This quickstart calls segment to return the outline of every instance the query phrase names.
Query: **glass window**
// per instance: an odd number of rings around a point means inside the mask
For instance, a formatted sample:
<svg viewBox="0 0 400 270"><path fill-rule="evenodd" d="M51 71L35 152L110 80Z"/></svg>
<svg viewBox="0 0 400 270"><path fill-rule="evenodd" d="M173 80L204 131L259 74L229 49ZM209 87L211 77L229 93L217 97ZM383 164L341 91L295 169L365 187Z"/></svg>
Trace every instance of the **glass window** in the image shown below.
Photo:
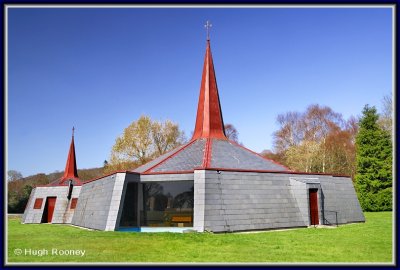
<svg viewBox="0 0 400 270"><path fill-rule="evenodd" d="M172 182L159 182L143 183L143 207L140 218L141 226L160 227L192 227L193 225L194 186L192 181L176 181Z"/></svg>

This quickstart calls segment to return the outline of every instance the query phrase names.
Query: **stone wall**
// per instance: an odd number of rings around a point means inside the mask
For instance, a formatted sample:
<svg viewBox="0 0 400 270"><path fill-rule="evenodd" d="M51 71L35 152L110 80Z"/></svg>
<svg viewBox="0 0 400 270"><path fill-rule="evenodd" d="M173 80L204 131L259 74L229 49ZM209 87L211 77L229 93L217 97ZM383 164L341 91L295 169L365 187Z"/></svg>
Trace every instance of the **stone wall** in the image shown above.
<svg viewBox="0 0 400 270"><path fill-rule="evenodd" d="M280 174L266 173L214 171L204 171L205 182L204 189L204 230L216 232L229 231L238 231L283 228L306 226L303 219L296 202L290 190L290 186L289 179L284 177Z"/></svg>
<svg viewBox="0 0 400 270"><path fill-rule="evenodd" d="M357 222L365 222L365 218L358 200L356 192L353 184L351 178L346 177L342 177L322 176L320 180L323 197L324 218L326 223L335 223L335 212L337 213L338 223L341 224Z"/></svg>
<svg viewBox="0 0 400 270"><path fill-rule="evenodd" d="M22 218L22 223L41 223L42 217L46 202L46 197L56 197L56 202L51 223L71 223L72 218L74 214L75 209L70 209L71 200L68 200L67 196L68 190L68 186L46 186L44 187L37 187L32 190L30 197ZM71 198L78 198L80 194L81 186L74 186L72 191ZM43 199L43 201L40 209L34 209L34 204L36 199L41 198Z"/></svg>
<svg viewBox="0 0 400 270"><path fill-rule="evenodd" d="M126 174L124 173L116 173L106 177L93 181L83 185L80 196L72 223L74 225L93 229L110 231L115 230L117 219L120 211L123 211L120 207L121 200Z"/></svg>
<svg viewBox="0 0 400 270"><path fill-rule="evenodd" d="M199 231L207 230L216 232L270 229L310 226L309 201L309 189L318 189L319 224L336 224L336 215L338 224L365 221L364 217L355 192L354 187L350 178L325 175L308 175L272 173L240 172L197 170L194 175L195 196L194 223L194 228Z"/></svg>

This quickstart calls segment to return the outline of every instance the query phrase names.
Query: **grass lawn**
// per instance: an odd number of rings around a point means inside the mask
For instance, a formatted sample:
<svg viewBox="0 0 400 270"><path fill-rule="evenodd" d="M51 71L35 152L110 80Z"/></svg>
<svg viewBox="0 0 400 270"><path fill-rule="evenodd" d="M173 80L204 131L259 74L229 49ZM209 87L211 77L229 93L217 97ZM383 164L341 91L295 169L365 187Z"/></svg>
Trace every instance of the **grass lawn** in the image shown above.
<svg viewBox="0 0 400 270"><path fill-rule="evenodd" d="M8 262L137 262L141 263L158 262L260 262L268 263L275 262L345 262L392 262L392 212L379 212L377 213L365 213L366 223L342 225L337 228L305 228L282 231L272 231L256 233L232 233L222 234L200 233L150 233L116 232L90 231L66 225L40 224L21 224L19 218L8 218ZM52 254L52 248L59 250L85 250L84 256L67 256L59 254ZM42 250L43 256L25 254L28 250ZM23 254L16 255L18 248Z"/></svg>

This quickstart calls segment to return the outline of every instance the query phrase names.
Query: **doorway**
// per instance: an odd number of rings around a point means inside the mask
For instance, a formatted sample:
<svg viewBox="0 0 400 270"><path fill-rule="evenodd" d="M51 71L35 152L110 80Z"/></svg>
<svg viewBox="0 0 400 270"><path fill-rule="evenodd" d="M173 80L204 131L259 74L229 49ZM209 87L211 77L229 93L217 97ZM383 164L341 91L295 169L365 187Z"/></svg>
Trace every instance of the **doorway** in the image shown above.
<svg viewBox="0 0 400 270"><path fill-rule="evenodd" d="M318 189L309 189L309 200L310 218L310 224L313 225L317 225L319 224L318 205Z"/></svg>
<svg viewBox="0 0 400 270"><path fill-rule="evenodd" d="M41 222L44 223L51 223L53 215L56 202L56 197L47 197L43 213Z"/></svg>

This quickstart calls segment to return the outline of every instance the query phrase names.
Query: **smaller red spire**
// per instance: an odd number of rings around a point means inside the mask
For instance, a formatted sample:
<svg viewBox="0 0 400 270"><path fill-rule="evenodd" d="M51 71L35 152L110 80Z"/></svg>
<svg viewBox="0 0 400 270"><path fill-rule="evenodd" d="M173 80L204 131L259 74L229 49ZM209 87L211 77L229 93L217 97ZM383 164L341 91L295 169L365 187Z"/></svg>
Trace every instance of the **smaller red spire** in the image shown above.
<svg viewBox="0 0 400 270"><path fill-rule="evenodd" d="M74 132L75 128L73 126L72 133L72 138L69 151L68 157L64 173L63 178L62 176L61 180L70 179L79 179L76 162L75 152L74 139Z"/></svg>

